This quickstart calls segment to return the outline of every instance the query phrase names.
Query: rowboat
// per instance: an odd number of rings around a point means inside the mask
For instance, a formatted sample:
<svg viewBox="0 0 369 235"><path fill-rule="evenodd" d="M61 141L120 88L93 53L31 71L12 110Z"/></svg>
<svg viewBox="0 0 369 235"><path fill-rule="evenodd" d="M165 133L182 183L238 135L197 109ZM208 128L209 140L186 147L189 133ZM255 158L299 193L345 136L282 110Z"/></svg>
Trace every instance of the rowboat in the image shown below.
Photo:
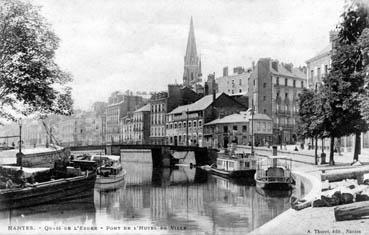
<svg viewBox="0 0 369 235"><path fill-rule="evenodd" d="M91 157L91 160L97 162L98 166L97 171L96 187L106 187L102 185L112 184L115 184L125 179L126 171L124 170L120 161L120 156L110 155L95 155Z"/></svg>

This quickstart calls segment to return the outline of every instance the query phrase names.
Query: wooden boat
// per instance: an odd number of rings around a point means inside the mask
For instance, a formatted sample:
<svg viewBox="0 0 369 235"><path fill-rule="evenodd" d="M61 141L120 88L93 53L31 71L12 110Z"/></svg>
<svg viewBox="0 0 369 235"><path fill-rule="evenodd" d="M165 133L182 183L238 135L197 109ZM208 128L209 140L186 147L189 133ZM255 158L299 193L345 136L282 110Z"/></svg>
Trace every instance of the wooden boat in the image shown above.
<svg viewBox="0 0 369 235"><path fill-rule="evenodd" d="M55 167L51 171L50 177L47 181L33 183L25 182L29 179L24 178L24 184L20 185L14 184L11 188L0 189L0 210L26 207L65 200L69 200L79 198L83 193L91 190L94 186L96 178L96 163L91 161L72 161L69 166L59 167ZM15 167L15 172L23 172ZM64 165L64 161L63 163L60 165Z"/></svg>
<svg viewBox="0 0 369 235"><path fill-rule="evenodd" d="M212 166L211 170L210 172L217 175L228 178L237 178L239 179L244 178L249 179L253 179L256 169L256 161L255 157L250 154L239 153L235 153L230 155L228 154L223 154L218 157L216 166Z"/></svg>
<svg viewBox="0 0 369 235"><path fill-rule="evenodd" d="M124 170L120 161L120 156L110 155L95 155L91 157L91 160L96 162L98 163L96 185L98 187L105 187L101 185L111 184L115 184L125 179L126 171Z"/></svg>
<svg viewBox="0 0 369 235"><path fill-rule="evenodd" d="M256 187L261 189L274 190L290 190L292 186L293 180L291 172L292 161L290 159L273 157L267 159L263 159L257 163L257 167L255 175Z"/></svg>

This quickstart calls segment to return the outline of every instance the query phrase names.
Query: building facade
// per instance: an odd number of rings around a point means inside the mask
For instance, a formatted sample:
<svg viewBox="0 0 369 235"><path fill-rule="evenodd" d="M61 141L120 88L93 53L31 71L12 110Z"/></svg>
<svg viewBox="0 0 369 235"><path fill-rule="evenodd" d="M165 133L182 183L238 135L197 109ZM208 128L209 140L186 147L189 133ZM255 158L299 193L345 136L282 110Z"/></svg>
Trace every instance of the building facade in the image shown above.
<svg viewBox="0 0 369 235"><path fill-rule="evenodd" d="M185 86L192 87L196 84L201 81L201 61L197 53L196 43L194 31L193 20L191 16L190 27L187 43L186 52L184 59L184 64L183 85Z"/></svg>
<svg viewBox="0 0 369 235"><path fill-rule="evenodd" d="M241 111L246 110L245 106L241 104L231 97L224 93L219 94L208 95L191 104L179 106L172 111L167 115L166 130L166 136L168 144L175 145L190 145L203 146L204 138L204 124L218 118Z"/></svg>
<svg viewBox="0 0 369 235"><path fill-rule="evenodd" d="M304 68L294 68L292 64L285 64L269 58L263 58L258 60L258 61L249 80L249 108L254 106L256 113L260 113L265 114L272 118L273 122L273 144L280 144L281 142L287 144L295 143L297 140L298 103L298 95L306 85L306 76Z"/></svg>
<svg viewBox="0 0 369 235"><path fill-rule="evenodd" d="M133 113L133 139L134 143L139 144L149 144L150 142L150 104L147 104Z"/></svg>
<svg viewBox="0 0 369 235"><path fill-rule="evenodd" d="M323 77L327 75L331 67L331 62L332 50L335 42L337 38L337 34L335 31L331 31L329 35L329 45L325 47L325 48L312 58L306 61L307 69L307 76L308 88L313 89L317 89L318 87L322 82Z"/></svg>
<svg viewBox="0 0 369 235"><path fill-rule="evenodd" d="M251 69L245 70L244 68L240 67L235 67L233 70L233 74L230 75L228 72L228 67L224 67L226 68L223 68L223 76L221 77L216 78L217 88L217 92L229 94L247 94L248 90L248 81L251 74Z"/></svg>
<svg viewBox="0 0 369 235"><path fill-rule="evenodd" d="M175 108L181 105L189 104L194 102L201 98L201 96L188 87L184 87L181 85L168 85L168 92L161 92L153 94L150 103L150 116L151 121L150 126L150 139L152 144L166 144L166 114L171 111Z"/></svg>
<svg viewBox="0 0 369 235"><path fill-rule="evenodd" d="M242 112L226 116L220 119L217 119L208 123L204 127L204 146L208 147L217 148L227 148L230 143L235 143L241 145L252 145L252 132L254 135L254 140L255 146L261 146L268 145L272 140L272 119L264 114L260 114L256 113L252 116L250 112Z"/></svg>
<svg viewBox="0 0 369 235"><path fill-rule="evenodd" d="M143 105L143 99L141 96L137 96L129 95L118 92L114 92L109 99L109 103L106 108L106 143L108 144L119 143L123 141L121 137L122 136L120 132L121 128L120 124L120 120L125 116L126 116L128 112L132 112Z"/></svg>

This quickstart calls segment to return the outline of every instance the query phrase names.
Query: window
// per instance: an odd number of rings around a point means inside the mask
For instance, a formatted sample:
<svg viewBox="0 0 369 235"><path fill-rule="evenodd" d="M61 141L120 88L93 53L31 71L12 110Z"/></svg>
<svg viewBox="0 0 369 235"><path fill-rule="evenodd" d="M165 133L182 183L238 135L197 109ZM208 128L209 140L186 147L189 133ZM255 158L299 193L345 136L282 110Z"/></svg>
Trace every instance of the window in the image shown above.
<svg viewBox="0 0 369 235"><path fill-rule="evenodd" d="M232 90L232 94L234 94L234 90Z"/></svg>
<svg viewBox="0 0 369 235"><path fill-rule="evenodd" d="M314 70L311 70L310 73L311 78L315 77L314 76Z"/></svg>
<svg viewBox="0 0 369 235"><path fill-rule="evenodd" d="M193 127L196 127L197 125L197 121L193 121Z"/></svg>
<svg viewBox="0 0 369 235"><path fill-rule="evenodd" d="M256 83L254 79L253 81L253 85L254 87Z"/></svg>
<svg viewBox="0 0 369 235"><path fill-rule="evenodd" d="M245 132L247 131L247 126L245 125L242 126L242 131Z"/></svg>
<svg viewBox="0 0 369 235"><path fill-rule="evenodd" d="M191 127L192 122L190 120L188 123L188 127Z"/></svg>
<svg viewBox="0 0 369 235"><path fill-rule="evenodd" d="M266 83L264 81L263 85L263 88L266 88Z"/></svg>
<svg viewBox="0 0 369 235"><path fill-rule="evenodd" d="M177 128L177 123L174 123L174 128Z"/></svg>
<svg viewBox="0 0 369 235"><path fill-rule="evenodd" d="M242 93L242 89L239 89L239 93Z"/></svg>
<svg viewBox="0 0 369 235"><path fill-rule="evenodd" d="M266 101L266 96L263 96L263 101Z"/></svg>
<svg viewBox="0 0 369 235"><path fill-rule="evenodd" d="M305 82L301 81L301 87L304 88L304 83Z"/></svg>
<svg viewBox="0 0 369 235"><path fill-rule="evenodd" d="M243 80L239 79L239 85L242 85L242 81Z"/></svg>
<svg viewBox="0 0 369 235"><path fill-rule="evenodd" d="M285 86L288 86L288 80L289 79L285 78Z"/></svg>
<svg viewBox="0 0 369 235"><path fill-rule="evenodd" d="M224 126L223 128L223 132L226 133L228 132L228 126Z"/></svg>
<svg viewBox="0 0 369 235"><path fill-rule="evenodd" d="M324 71L326 76L328 73L328 64L327 66L326 64L324 70L326 71Z"/></svg>
<svg viewBox="0 0 369 235"><path fill-rule="evenodd" d="M200 128L202 125L202 120L199 120L198 125Z"/></svg>
<svg viewBox="0 0 369 235"><path fill-rule="evenodd" d="M178 128L182 128L182 123L180 121L178 124Z"/></svg>
<svg viewBox="0 0 369 235"><path fill-rule="evenodd" d="M277 77L276 84L279 85L279 77Z"/></svg>
<svg viewBox="0 0 369 235"><path fill-rule="evenodd" d="M186 122L183 122L183 128L186 128Z"/></svg>
<svg viewBox="0 0 369 235"><path fill-rule="evenodd" d="M293 80L293 86L295 89L296 85L296 80Z"/></svg>
<svg viewBox="0 0 369 235"><path fill-rule="evenodd" d="M317 76L319 80L321 76L321 69L319 67L317 70Z"/></svg>
<svg viewBox="0 0 369 235"><path fill-rule="evenodd" d="M235 124L233 127L234 132L235 130L236 132L238 128Z"/></svg>
<svg viewBox="0 0 369 235"><path fill-rule="evenodd" d="M265 115L267 112L267 110L265 108L264 111Z"/></svg>

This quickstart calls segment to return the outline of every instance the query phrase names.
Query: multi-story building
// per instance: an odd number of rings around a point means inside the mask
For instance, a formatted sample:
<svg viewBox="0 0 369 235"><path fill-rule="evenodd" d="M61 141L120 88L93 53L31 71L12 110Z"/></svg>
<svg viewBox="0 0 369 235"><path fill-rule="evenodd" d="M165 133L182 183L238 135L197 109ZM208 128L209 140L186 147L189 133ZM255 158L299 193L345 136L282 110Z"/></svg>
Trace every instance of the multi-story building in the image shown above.
<svg viewBox="0 0 369 235"><path fill-rule="evenodd" d="M263 58L258 60L258 61L249 80L249 107L255 107L255 112L265 114L272 118L273 122L273 143L278 144L281 142L288 144L289 143L294 143L297 139L297 127L296 125L298 117L298 95L306 85L306 76L304 68L294 68L292 64L285 64L269 58Z"/></svg>
<svg viewBox="0 0 369 235"><path fill-rule="evenodd" d="M216 78L217 88L217 92L223 92L227 94L238 94L242 93L247 94L248 90L248 81L251 74L251 69L246 70L242 67L235 67L233 70L233 74L231 75L228 74L228 67L224 67L223 70L223 76L221 77Z"/></svg>
<svg viewBox="0 0 369 235"><path fill-rule="evenodd" d="M120 135L119 140L120 138L120 143L133 144L134 142L134 127L133 116L133 112L128 112L126 116L122 117L120 120Z"/></svg>
<svg viewBox="0 0 369 235"><path fill-rule="evenodd" d="M151 127L150 136L150 140L152 144L166 144L166 114L171 111L175 108L181 105L189 104L201 98L201 95L196 93L188 87L184 87L180 85L168 85L168 92L161 92L153 94L150 101L150 114L151 118L150 129Z"/></svg>
<svg viewBox="0 0 369 235"><path fill-rule="evenodd" d="M188 33L188 38L185 57L184 58L184 64L183 85L185 86L192 87L201 81L201 61L197 53L196 43L194 31L193 20L191 16L189 35Z"/></svg>
<svg viewBox="0 0 369 235"><path fill-rule="evenodd" d="M215 79L215 73L211 73L213 74L209 74L208 77L207 81L205 83L204 91L204 95L209 95L214 93L212 92L218 92L218 86Z"/></svg>
<svg viewBox="0 0 369 235"><path fill-rule="evenodd" d="M179 106L172 111L168 113L167 117L166 128L167 129L166 133L167 143L174 145L196 145L203 146L203 128L204 124L218 118L220 118L246 109L246 107L231 97L224 93L215 95L215 94L205 96L196 102L186 105Z"/></svg>
<svg viewBox="0 0 369 235"><path fill-rule="evenodd" d="M150 142L150 104L147 104L134 112L133 115L133 141L137 144L149 144Z"/></svg>
<svg viewBox="0 0 369 235"><path fill-rule="evenodd" d="M204 129L204 146L215 148L227 147L230 142L245 145L252 145L252 132L254 135L254 140L255 146L262 146L266 145L272 141L272 119L265 114L254 113L253 117L248 110L247 112L243 112L232 114L205 124Z"/></svg>
<svg viewBox="0 0 369 235"><path fill-rule="evenodd" d="M325 48L312 58L306 61L307 67L307 77L308 87L311 89L317 89L319 85L322 81L322 78L327 75L331 67L331 63L332 49L337 38L337 33L336 31L332 31L330 32L329 41L330 41L329 45L325 47Z"/></svg>
<svg viewBox="0 0 369 235"><path fill-rule="evenodd" d="M123 117L127 115L127 113L135 110L143 105L143 99L141 96L137 96L129 95L117 92L114 92L109 99L109 103L106 109L106 143L110 144L122 142L122 140L120 137L120 121Z"/></svg>

